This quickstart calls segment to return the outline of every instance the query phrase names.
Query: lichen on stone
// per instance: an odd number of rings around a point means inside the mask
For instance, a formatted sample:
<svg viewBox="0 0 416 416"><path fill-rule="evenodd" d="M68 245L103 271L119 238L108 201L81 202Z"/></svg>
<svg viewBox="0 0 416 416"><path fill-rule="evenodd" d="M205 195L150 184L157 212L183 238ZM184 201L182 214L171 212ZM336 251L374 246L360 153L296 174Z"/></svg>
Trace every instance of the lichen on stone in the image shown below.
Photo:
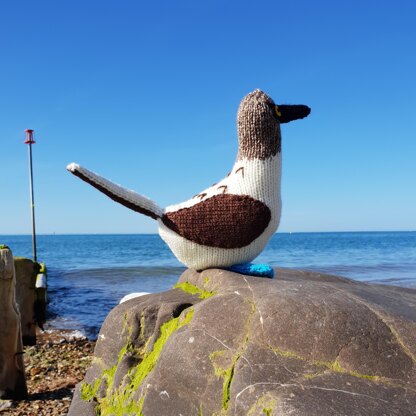
<svg viewBox="0 0 416 416"><path fill-rule="evenodd" d="M259 415L266 416L271 416L273 411L275 409L278 402L276 398L269 391L258 398L252 407L247 411L247 416L255 416Z"/></svg>
<svg viewBox="0 0 416 416"><path fill-rule="evenodd" d="M292 351L287 350L283 350L279 348L271 347L269 347L275 354L284 357L289 358L293 358L299 360L306 361L306 358L302 356L301 356L296 353Z"/></svg>
<svg viewBox="0 0 416 416"><path fill-rule="evenodd" d="M93 384L85 383L81 383L80 389L81 399L85 401L89 401L93 399L96 395L101 383L103 379L103 377L100 378L95 380Z"/></svg>
<svg viewBox="0 0 416 416"><path fill-rule="evenodd" d="M187 293L195 295L199 295L200 300L201 299L206 299L215 295L216 293L217 292L203 290L196 286L188 282L182 282L184 283L179 283L173 286L173 288L181 289L183 291Z"/></svg>
<svg viewBox="0 0 416 416"><path fill-rule="evenodd" d="M317 364L321 364L326 367L330 370L337 373L347 374L348 375L359 378L366 379L373 381L379 381L381 377L374 375L370 375L364 374L354 371L349 370L342 367L337 358L334 362L330 362L326 363L326 362L321 363L317 362Z"/></svg>
<svg viewBox="0 0 416 416"><path fill-rule="evenodd" d="M120 351L117 364L109 369L104 370L100 378L96 379L93 385L86 383L81 384L81 398L84 400L97 400L97 413L102 416L122 416L126 415L143 416L142 409L145 397L142 392L140 399L136 402L134 397L144 379L150 374L156 365L159 357L166 343L172 334L180 328L190 323L193 316L193 309L189 309L184 311L181 315L166 322L160 328L160 335L153 345L153 349L149 352L144 348L137 349L130 341L130 337L127 337L128 341L124 347ZM118 387L113 385L116 372L123 358L127 354L137 355L141 360L139 364L128 372L124 377L123 381L129 380L127 383L123 382ZM97 397L97 392L104 380L107 384L105 397Z"/></svg>
<svg viewBox="0 0 416 416"><path fill-rule="evenodd" d="M141 312L140 321L140 332L139 337L142 339L144 339L145 323L145 318L144 311Z"/></svg>
<svg viewBox="0 0 416 416"><path fill-rule="evenodd" d="M380 381L381 377L374 375L370 375L364 374L351 370L344 368L340 363L338 359L331 362L315 360L310 360L292 351L284 350L277 348L272 347L268 347L276 354L283 357L290 358L306 362L314 366L320 367L324 367L329 370L335 373L340 373L348 375L355 377L369 380L374 381ZM316 372L314 373L305 374L303 378L311 379L316 377L322 375L322 372Z"/></svg>
<svg viewBox="0 0 416 416"><path fill-rule="evenodd" d="M228 409L231 398L231 386L236 366L243 353L246 351L249 340L251 320L256 310L255 303L248 299L244 299L250 306L250 310L246 321L245 328L246 328L245 335L241 344L231 358L231 365L226 368L220 366L214 361L219 357L223 358L231 351L227 350L221 350L212 352L209 357L214 368L215 376L223 378L222 403L221 415L226 414Z"/></svg>

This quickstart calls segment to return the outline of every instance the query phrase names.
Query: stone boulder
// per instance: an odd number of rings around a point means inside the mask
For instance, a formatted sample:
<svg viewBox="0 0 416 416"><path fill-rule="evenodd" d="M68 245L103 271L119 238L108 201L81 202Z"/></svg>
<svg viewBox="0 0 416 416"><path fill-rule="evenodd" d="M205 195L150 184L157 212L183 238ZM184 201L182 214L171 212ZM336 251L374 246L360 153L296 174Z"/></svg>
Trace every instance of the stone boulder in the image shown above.
<svg viewBox="0 0 416 416"><path fill-rule="evenodd" d="M20 314L15 299L15 274L13 257L11 252L7 246L0 245L0 399L23 399L27 397L27 389L24 371L22 337L20 323Z"/></svg>
<svg viewBox="0 0 416 416"><path fill-rule="evenodd" d="M69 416L90 415L142 415L146 416L189 415L317 415L416 415L416 290L397 287L365 284L338 277L299 271L278 269L274 280L246 276L216 269L199 272L186 270L174 289L129 300L111 311L101 329L95 351L95 359L83 382L78 385L69 412Z"/></svg>

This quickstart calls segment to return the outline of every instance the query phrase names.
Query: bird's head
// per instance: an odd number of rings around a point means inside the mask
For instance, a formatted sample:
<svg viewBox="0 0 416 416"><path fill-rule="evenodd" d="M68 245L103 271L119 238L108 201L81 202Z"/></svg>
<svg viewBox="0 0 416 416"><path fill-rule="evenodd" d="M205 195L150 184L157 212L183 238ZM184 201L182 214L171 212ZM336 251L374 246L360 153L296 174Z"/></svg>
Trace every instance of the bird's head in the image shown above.
<svg viewBox="0 0 416 416"><path fill-rule="evenodd" d="M244 97L240 105L237 118L239 142L239 148L238 159L266 159L275 155L281 151L281 139L280 124L303 118L309 115L311 109L304 105L276 105L272 99L262 91L258 89Z"/></svg>

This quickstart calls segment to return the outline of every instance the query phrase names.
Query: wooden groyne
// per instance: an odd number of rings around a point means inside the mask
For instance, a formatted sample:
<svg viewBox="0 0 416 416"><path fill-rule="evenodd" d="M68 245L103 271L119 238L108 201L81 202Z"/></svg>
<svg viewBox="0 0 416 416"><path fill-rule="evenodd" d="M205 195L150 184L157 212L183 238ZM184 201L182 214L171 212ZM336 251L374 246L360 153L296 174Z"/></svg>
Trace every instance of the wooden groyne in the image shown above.
<svg viewBox="0 0 416 416"><path fill-rule="evenodd" d="M4 245L0 247L0 315L1 319L0 332L0 399L23 399L27 397L27 389L24 370L21 324L21 318L15 295L16 282L16 278L13 255L11 251L8 247Z"/></svg>

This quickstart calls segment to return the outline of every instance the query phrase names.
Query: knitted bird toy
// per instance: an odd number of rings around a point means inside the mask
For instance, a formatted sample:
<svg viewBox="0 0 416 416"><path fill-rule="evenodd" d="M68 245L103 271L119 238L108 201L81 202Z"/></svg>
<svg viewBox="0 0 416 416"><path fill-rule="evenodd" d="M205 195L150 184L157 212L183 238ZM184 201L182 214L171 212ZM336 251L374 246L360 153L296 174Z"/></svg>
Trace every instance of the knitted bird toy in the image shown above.
<svg viewBox="0 0 416 416"><path fill-rule="evenodd" d="M310 108L303 105L276 105L270 97L260 90L256 90L243 98L239 108L237 121L238 127L239 147L236 161L230 173L225 178L186 201L163 209L150 199L117 185L98 175L74 163L68 165L67 169L114 200L131 209L155 219L159 226L159 234L179 260L188 267L198 270L209 268L226 268L239 272L272 277L272 269L261 265L257 268L246 264L259 255L279 225L281 210L280 184L281 178L281 137L280 124L303 118L310 114Z"/></svg>

